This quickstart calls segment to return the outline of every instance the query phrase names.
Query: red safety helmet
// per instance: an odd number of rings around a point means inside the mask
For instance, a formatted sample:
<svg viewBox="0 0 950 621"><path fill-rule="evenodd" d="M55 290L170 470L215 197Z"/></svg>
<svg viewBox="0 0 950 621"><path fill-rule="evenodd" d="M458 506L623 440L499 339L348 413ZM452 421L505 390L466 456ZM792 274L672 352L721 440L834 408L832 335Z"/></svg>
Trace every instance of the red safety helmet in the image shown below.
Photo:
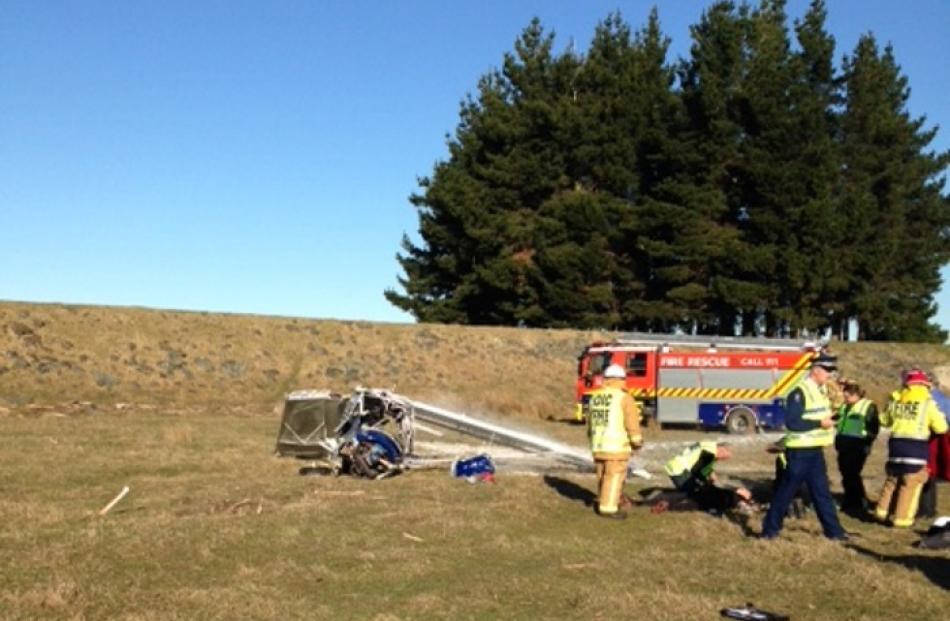
<svg viewBox="0 0 950 621"><path fill-rule="evenodd" d="M921 384L929 386L931 383L927 374L919 368L914 368L907 371L904 377L904 384L908 385L915 384Z"/></svg>

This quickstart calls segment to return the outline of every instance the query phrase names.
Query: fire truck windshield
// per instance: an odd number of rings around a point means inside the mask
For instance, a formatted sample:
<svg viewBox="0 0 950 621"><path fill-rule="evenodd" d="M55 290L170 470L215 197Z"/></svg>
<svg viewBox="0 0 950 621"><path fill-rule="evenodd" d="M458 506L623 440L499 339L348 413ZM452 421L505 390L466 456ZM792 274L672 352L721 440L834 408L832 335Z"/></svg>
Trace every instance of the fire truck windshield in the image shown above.
<svg viewBox="0 0 950 621"><path fill-rule="evenodd" d="M602 374L604 370L611 362L611 353L604 353L596 354L591 356L588 368L588 374L592 376Z"/></svg>

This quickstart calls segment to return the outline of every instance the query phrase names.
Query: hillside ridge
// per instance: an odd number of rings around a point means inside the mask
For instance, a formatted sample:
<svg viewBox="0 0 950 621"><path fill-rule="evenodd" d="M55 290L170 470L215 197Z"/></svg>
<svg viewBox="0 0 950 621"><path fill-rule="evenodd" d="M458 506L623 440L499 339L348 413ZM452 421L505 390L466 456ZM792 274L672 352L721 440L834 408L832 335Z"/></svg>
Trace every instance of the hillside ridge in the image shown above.
<svg viewBox="0 0 950 621"><path fill-rule="evenodd" d="M108 404L137 403L169 408L198 407L268 414L287 391L302 388L326 388L345 393L358 385L390 388L409 396L496 415L555 420L569 416L578 353L589 342L617 336L609 332L431 324L406 324L123 307L15 302L0 302L0 407L13 411L32 405L75 403ZM950 365L950 350L944 345L895 343L833 343L843 374L862 380L879 400L895 387L901 369L916 365L931 369Z"/></svg>

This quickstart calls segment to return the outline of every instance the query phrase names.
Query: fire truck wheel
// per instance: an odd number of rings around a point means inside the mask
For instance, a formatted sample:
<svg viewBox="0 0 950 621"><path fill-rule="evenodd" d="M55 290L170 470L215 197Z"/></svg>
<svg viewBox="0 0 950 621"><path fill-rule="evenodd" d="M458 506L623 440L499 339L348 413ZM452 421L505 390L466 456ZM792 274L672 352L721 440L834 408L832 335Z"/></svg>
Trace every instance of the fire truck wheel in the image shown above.
<svg viewBox="0 0 950 621"><path fill-rule="evenodd" d="M743 407L736 407L730 411L725 420L725 424L727 431L731 434L747 434L753 432L755 428L755 418L754 414L749 408Z"/></svg>

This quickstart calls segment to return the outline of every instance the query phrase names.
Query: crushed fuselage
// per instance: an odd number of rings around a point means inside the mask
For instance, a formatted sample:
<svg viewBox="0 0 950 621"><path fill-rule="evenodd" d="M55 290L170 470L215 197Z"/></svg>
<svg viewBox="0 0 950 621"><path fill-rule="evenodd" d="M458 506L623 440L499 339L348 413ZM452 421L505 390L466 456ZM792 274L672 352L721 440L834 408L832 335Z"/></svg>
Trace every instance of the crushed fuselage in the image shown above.
<svg viewBox="0 0 950 621"><path fill-rule="evenodd" d="M285 402L277 443L277 454L311 460L336 473L346 473L369 478L382 478L403 471L412 462L414 468L424 462L414 455L415 432L417 426L430 425L495 444L512 447L528 453L550 456L553 464L578 470L592 470L592 462L589 453L536 435L516 430L466 414L411 400L386 390L358 388L348 397L325 391L297 391L289 394Z"/></svg>

